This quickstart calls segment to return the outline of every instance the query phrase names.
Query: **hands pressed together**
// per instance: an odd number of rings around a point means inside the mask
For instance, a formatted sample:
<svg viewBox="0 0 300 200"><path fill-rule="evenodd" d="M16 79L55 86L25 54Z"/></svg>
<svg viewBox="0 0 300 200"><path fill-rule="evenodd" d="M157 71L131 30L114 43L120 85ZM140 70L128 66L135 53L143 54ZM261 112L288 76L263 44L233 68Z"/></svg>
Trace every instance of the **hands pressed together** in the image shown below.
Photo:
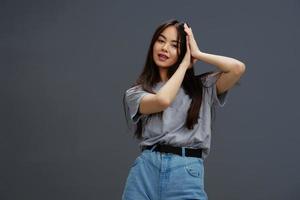
<svg viewBox="0 0 300 200"><path fill-rule="evenodd" d="M184 31L185 31L187 35L186 38L186 42L187 50L182 62L187 64L188 66L188 68L190 68L196 63L197 59L198 58L196 58L199 53L201 53L201 51L199 49L195 39L193 35L193 33L191 27L188 27L186 23L184 23Z"/></svg>

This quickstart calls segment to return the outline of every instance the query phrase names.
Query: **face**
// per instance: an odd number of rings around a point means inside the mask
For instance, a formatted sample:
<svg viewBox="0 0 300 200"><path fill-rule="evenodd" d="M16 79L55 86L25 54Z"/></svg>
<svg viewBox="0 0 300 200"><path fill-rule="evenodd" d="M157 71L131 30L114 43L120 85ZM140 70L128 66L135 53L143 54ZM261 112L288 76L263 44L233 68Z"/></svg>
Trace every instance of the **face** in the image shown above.
<svg viewBox="0 0 300 200"><path fill-rule="evenodd" d="M153 58L156 65L162 68L167 68L172 65L177 61L179 53L179 44L177 40L177 29L173 26L169 26L160 34L158 38L155 42L153 48Z"/></svg>

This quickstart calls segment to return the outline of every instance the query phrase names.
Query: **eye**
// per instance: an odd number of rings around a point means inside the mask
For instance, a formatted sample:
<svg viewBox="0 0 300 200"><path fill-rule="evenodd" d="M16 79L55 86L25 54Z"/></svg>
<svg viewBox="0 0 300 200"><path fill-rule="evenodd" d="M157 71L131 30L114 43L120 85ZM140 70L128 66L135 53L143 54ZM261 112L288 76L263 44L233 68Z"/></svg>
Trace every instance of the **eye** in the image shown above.
<svg viewBox="0 0 300 200"><path fill-rule="evenodd" d="M171 45L176 48L179 46L175 44Z"/></svg>
<svg viewBox="0 0 300 200"><path fill-rule="evenodd" d="M159 43L164 42L163 40L159 39L158 38L158 42L161 42Z"/></svg>

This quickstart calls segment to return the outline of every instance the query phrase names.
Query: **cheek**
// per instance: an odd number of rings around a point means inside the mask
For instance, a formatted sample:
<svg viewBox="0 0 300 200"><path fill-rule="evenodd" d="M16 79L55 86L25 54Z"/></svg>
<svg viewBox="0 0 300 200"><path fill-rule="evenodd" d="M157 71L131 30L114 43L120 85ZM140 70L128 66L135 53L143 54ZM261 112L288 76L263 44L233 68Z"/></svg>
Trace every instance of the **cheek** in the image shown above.
<svg viewBox="0 0 300 200"><path fill-rule="evenodd" d="M157 50L159 47L160 46L158 42L155 42L153 46L154 47L152 48Z"/></svg>
<svg viewBox="0 0 300 200"><path fill-rule="evenodd" d="M173 57L176 59L179 57L179 53L175 48L172 52Z"/></svg>
<svg viewBox="0 0 300 200"><path fill-rule="evenodd" d="M159 49L158 45L154 45L153 48L153 52L154 54L158 52L159 50Z"/></svg>
<svg viewBox="0 0 300 200"><path fill-rule="evenodd" d="M157 46L155 44L153 47L153 53L154 55L157 51Z"/></svg>

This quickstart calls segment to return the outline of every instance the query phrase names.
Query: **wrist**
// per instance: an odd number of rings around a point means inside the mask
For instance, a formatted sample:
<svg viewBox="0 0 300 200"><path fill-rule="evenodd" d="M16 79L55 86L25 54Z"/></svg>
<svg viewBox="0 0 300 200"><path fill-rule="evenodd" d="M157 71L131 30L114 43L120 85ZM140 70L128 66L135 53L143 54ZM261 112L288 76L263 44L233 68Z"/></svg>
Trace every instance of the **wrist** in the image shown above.
<svg viewBox="0 0 300 200"><path fill-rule="evenodd" d="M188 69L189 65L188 63L182 62L179 66L179 68L182 68L186 70Z"/></svg>
<svg viewBox="0 0 300 200"><path fill-rule="evenodd" d="M199 60L201 60L203 53L204 52L202 52L199 50L198 50L195 55L195 58Z"/></svg>

